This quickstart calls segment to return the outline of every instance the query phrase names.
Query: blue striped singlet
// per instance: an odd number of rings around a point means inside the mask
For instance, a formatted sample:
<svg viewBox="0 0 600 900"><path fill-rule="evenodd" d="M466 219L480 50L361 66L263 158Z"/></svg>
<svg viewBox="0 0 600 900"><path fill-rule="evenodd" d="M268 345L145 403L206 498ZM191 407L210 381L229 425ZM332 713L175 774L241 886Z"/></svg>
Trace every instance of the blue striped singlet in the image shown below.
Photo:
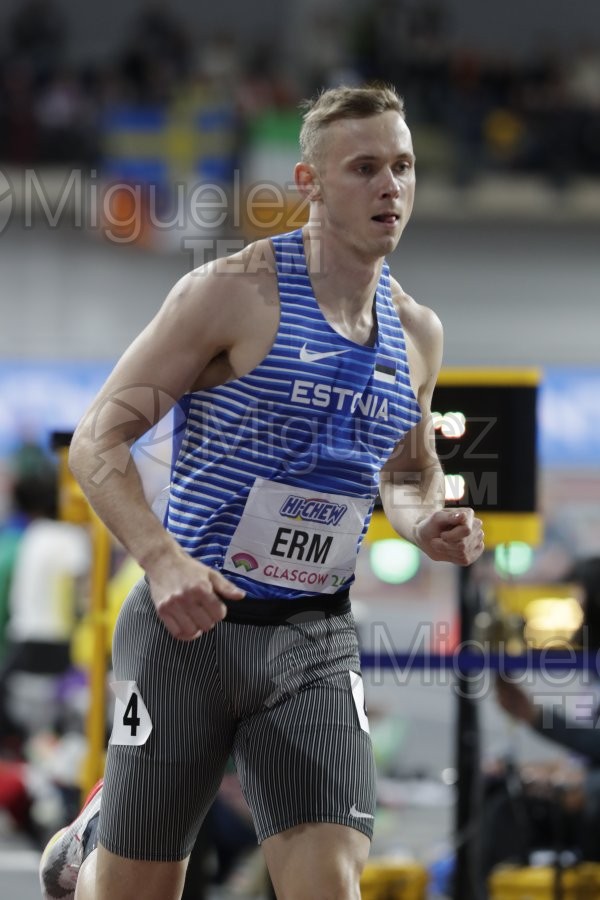
<svg viewBox="0 0 600 900"><path fill-rule="evenodd" d="M220 386L187 394L181 401L183 424L174 453L166 526L188 553L222 572L255 599L293 599L300 596L338 593L352 583L356 556L367 528L378 489L379 471L400 439L420 420L420 411L410 384L404 332L392 300L389 271L385 262L376 292L377 337L374 346L359 345L339 334L326 320L314 296L306 264L302 229L273 238L280 299L280 323L274 343L266 358L249 373Z"/></svg>

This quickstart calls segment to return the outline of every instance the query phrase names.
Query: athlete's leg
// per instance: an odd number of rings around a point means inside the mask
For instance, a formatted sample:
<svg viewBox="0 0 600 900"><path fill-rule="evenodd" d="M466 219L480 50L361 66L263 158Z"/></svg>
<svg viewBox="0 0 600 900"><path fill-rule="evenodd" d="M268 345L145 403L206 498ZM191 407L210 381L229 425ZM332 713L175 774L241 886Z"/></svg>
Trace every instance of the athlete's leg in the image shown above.
<svg viewBox="0 0 600 900"><path fill-rule="evenodd" d="M326 823L314 823L295 827L266 839L262 846L278 900L360 900L360 875L368 857L371 842L366 835L350 827Z"/></svg>
<svg viewBox="0 0 600 900"><path fill-rule="evenodd" d="M96 854L94 892L88 896L84 894L78 900L130 900L139 896L146 900L180 900L183 889L187 859L175 862L157 862L126 859L111 853L99 844Z"/></svg>
<svg viewBox="0 0 600 900"><path fill-rule="evenodd" d="M103 795L103 783L99 782L87 798L80 813L71 825L63 829L49 841L40 861L40 881L43 900L97 900L104 896L117 900L139 896L142 884L144 900L180 900L187 861L164 863L129 860L113 855L98 844L98 827ZM105 880L110 884L107 890Z"/></svg>
<svg viewBox="0 0 600 900"><path fill-rule="evenodd" d="M359 900L359 877L367 858L374 821L376 794L373 752L363 701L356 639L352 617L345 615L322 621L317 620L276 627L271 633L257 628L267 646L259 658L265 659L270 689L261 710L247 717L237 729L235 748L237 769L271 873L279 900L324 900L328 898Z"/></svg>
<svg viewBox="0 0 600 900"><path fill-rule="evenodd" d="M183 887L187 861L199 829L219 787L233 740L236 725L222 695L214 655L214 630L192 642L176 641L158 620L147 585L143 581L134 588L120 611L113 642L116 703L114 726L107 754L102 803L99 820L94 897L88 900L179 900Z"/></svg>
<svg viewBox="0 0 600 900"><path fill-rule="evenodd" d="M74 898L77 900L95 900L95 888L96 870L97 848L84 861L80 868Z"/></svg>
<svg viewBox="0 0 600 900"><path fill-rule="evenodd" d="M110 859L113 855L100 846L85 859L80 869L75 892L75 900L97 900L103 894L102 873L115 864L117 868L116 879L121 879L121 894L110 893L114 899L141 896L145 899L163 898L167 900L178 900L181 895L185 873L185 863L150 863L119 859L114 860Z"/></svg>

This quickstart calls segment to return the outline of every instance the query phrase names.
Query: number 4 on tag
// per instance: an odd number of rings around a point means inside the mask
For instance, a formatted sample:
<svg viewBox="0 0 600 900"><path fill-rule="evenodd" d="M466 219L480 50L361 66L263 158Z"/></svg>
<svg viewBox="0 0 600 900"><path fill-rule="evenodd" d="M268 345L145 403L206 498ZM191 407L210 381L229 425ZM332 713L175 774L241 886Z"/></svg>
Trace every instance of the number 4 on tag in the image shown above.
<svg viewBox="0 0 600 900"><path fill-rule="evenodd" d="M117 745L126 745L139 746L145 743L152 730L152 723L148 712L136 683L132 681L112 682L111 687L115 695L115 705L113 727L110 743Z"/></svg>
<svg viewBox="0 0 600 900"><path fill-rule="evenodd" d="M123 717L123 724L129 726L131 729L131 736L133 737L137 736L137 727L141 724L141 720L138 716L138 694L134 691L131 695Z"/></svg>

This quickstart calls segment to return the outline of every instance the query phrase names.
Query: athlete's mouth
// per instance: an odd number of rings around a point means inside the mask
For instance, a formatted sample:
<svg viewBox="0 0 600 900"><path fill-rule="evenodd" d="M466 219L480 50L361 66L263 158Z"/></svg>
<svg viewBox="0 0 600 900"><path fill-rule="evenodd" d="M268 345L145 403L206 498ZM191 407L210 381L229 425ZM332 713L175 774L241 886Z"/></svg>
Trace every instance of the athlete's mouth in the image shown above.
<svg viewBox="0 0 600 900"><path fill-rule="evenodd" d="M382 213L372 217L372 220L386 224L391 225L395 224L399 221L400 215L393 213Z"/></svg>

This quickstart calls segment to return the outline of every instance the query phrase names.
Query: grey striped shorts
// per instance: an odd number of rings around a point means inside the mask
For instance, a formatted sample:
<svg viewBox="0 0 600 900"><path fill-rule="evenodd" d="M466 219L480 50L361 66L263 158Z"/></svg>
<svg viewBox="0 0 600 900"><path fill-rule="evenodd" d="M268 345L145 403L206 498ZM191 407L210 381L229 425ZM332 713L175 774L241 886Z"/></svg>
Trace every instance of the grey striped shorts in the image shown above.
<svg viewBox="0 0 600 900"><path fill-rule="evenodd" d="M170 861L186 857L218 789L229 757L233 756L243 791L253 816L258 841L304 822L342 823L371 836L375 809L375 776L372 747L365 716L356 633L352 615L298 614L279 625L255 625L224 621L192 643L173 639L158 618L145 580L136 585L124 603L115 629L113 657L117 699L113 732L108 751L98 839L110 852L129 858Z"/></svg>

